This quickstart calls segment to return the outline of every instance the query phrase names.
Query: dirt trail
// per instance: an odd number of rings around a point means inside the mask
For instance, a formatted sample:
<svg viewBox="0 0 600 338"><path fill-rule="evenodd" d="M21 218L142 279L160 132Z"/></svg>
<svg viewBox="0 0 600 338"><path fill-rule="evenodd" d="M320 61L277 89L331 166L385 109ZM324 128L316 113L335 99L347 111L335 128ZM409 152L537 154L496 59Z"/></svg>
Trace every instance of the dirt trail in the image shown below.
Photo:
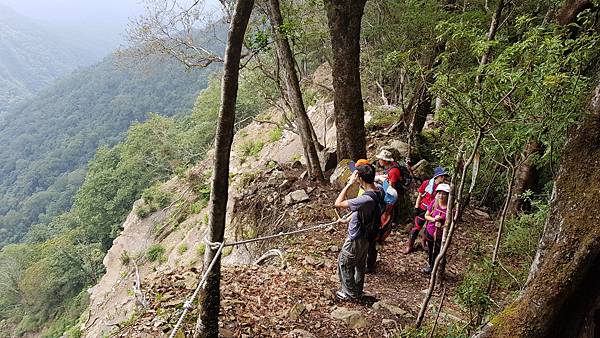
<svg viewBox="0 0 600 338"><path fill-rule="evenodd" d="M334 293L340 285L336 273L339 250L346 235L346 226L339 225L331 231L322 230L269 242L263 245L260 252L275 247L284 253L286 268L280 268L278 260L267 266L227 266L223 268L222 284L221 335L225 337L339 337L363 336L384 337L397 335L402 329L413 324L428 283L428 276L420 271L426 263L426 252L420 250L407 256L400 252L407 237L403 229L396 229L380 249L377 273L366 275L365 292L385 305L360 304L335 301ZM189 295L199 270L175 270L166 275L156 274L149 276L144 283L151 310L123 325L119 337L147 337L166 336L181 313L181 305ZM451 248L447 267L448 277L445 282L447 293L441 319L462 320L464 315L453 299L457 285L468 268L471 256L469 249L473 244L473 235L490 241L494 235L494 223L481 215L467 213ZM285 222L276 229L270 229L270 233L276 233L284 229L295 229L330 220L334 211L332 206L337 191L330 186L297 180L288 190L303 188L311 191L311 201L287 207L277 206L272 207L288 212ZM346 323L330 316L339 307L360 312L369 325L362 328L352 328ZM185 326L185 335L190 337L197 314L195 310L188 317ZM266 198L274 192L264 186L254 192L254 199L261 195ZM441 289L430 303L437 308ZM434 312L430 311L427 318L433 318ZM288 178L297 174L286 172ZM251 208L264 207L254 203ZM266 218L266 224L276 218Z"/></svg>

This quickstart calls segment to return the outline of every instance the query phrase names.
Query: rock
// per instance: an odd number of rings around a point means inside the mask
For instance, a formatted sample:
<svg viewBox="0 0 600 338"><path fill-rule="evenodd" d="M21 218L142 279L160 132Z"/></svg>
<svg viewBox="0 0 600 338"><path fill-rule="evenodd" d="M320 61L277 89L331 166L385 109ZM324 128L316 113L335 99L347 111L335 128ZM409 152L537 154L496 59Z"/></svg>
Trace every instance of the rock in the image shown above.
<svg viewBox="0 0 600 338"><path fill-rule="evenodd" d="M335 169L337 164L338 164L337 159L337 153L336 149L329 148L325 148L317 155L319 155L320 163L321 167L324 172L333 169Z"/></svg>
<svg viewBox="0 0 600 338"><path fill-rule="evenodd" d="M306 190L307 194L309 194L313 192L316 188L317 187L307 187Z"/></svg>
<svg viewBox="0 0 600 338"><path fill-rule="evenodd" d="M315 338L315 334L314 336L311 332L301 329L295 329L289 333L288 336L289 337L300 338Z"/></svg>
<svg viewBox="0 0 600 338"><path fill-rule="evenodd" d="M317 265L321 263L320 261L311 256L306 256L304 260L305 264L310 265Z"/></svg>
<svg viewBox="0 0 600 338"><path fill-rule="evenodd" d="M373 304L373 309L378 310L382 310L384 309L395 315L399 316L403 316L408 312L394 305L387 303L383 301L380 301Z"/></svg>
<svg viewBox="0 0 600 338"><path fill-rule="evenodd" d="M409 147L408 143L401 141L397 140L393 140L390 144L384 147L381 148L385 149L390 150L394 156L394 160L399 162L407 157L408 157L408 151Z"/></svg>
<svg viewBox="0 0 600 338"><path fill-rule="evenodd" d="M479 216L489 219L491 219L490 214L482 210L478 209L473 209L473 212Z"/></svg>
<svg viewBox="0 0 600 338"><path fill-rule="evenodd" d="M329 251L334 252L339 252L339 247L334 245L330 247L329 250Z"/></svg>
<svg viewBox="0 0 600 338"><path fill-rule="evenodd" d="M299 169L303 168L303 167L302 163L298 160L297 160L293 162L291 166L294 169Z"/></svg>
<svg viewBox="0 0 600 338"><path fill-rule="evenodd" d="M297 190L292 192L285 196L285 203L289 205L290 204L300 203L302 202L309 201L310 199L308 195L305 191L306 190L300 189L302 190Z"/></svg>
<svg viewBox="0 0 600 338"><path fill-rule="evenodd" d="M280 191L284 191L288 189L292 186L292 182L291 181L286 179L278 186L278 188Z"/></svg>
<svg viewBox="0 0 600 338"><path fill-rule="evenodd" d="M354 310L350 310L344 307L337 307L331 314L331 318L345 322L351 329L362 328L367 327L369 323L362 313L359 311Z"/></svg>
<svg viewBox="0 0 600 338"><path fill-rule="evenodd" d="M383 319L382 324L385 326L397 326L397 322L395 320L389 319Z"/></svg>
<svg viewBox="0 0 600 338"><path fill-rule="evenodd" d="M433 168L429 162L425 160L422 160L413 166L413 175L419 178L424 181L425 180L430 179L433 175Z"/></svg>
<svg viewBox="0 0 600 338"><path fill-rule="evenodd" d="M288 312L288 316L290 320L295 321L305 312L306 308L302 303L296 303Z"/></svg>
<svg viewBox="0 0 600 338"><path fill-rule="evenodd" d="M270 175L267 181L267 185L273 186L279 184L279 182L280 182L285 179L285 175L282 171L278 170L274 170Z"/></svg>
<svg viewBox="0 0 600 338"><path fill-rule="evenodd" d="M197 276L193 273L188 271L189 272L187 272L183 274L184 280L184 284L186 289L191 290L195 289L197 284L199 281Z"/></svg>
<svg viewBox="0 0 600 338"><path fill-rule="evenodd" d="M342 189L346 185L351 174L349 167L350 160L344 159L338 163L336 168L330 177L330 182L334 187L338 189ZM358 184L354 184L348 191L347 196L349 198L353 198L357 196L359 187L358 188Z"/></svg>

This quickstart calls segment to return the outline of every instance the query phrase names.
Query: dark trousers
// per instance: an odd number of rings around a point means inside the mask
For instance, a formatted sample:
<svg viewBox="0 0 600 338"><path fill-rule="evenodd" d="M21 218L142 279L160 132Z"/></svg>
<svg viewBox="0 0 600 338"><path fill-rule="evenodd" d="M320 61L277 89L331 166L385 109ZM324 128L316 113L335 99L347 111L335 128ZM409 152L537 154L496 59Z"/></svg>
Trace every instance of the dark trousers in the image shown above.
<svg viewBox="0 0 600 338"><path fill-rule="evenodd" d="M368 273L375 272L376 266L377 256L378 254L376 244L378 243L375 241L369 241L369 244L367 252L366 267L366 272Z"/></svg>
<svg viewBox="0 0 600 338"><path fill-rule="evenodd" d="M414 220L414 225L412 229L411 228L410 237L411 239L416 240L422 227L425 225L426 221L424 218L427 210L419 209L419 213L416 214Z"/></svg>
<svg viewBox="0 0 600 338"><path fill-rule="evenodd" d="M425 231L428 249L428 260L429 266L433 269L434 264L437 257L440 252L441 246L441 236L438 236L438 240L434 240L433 236L431 235L426 231Z"/></svg>

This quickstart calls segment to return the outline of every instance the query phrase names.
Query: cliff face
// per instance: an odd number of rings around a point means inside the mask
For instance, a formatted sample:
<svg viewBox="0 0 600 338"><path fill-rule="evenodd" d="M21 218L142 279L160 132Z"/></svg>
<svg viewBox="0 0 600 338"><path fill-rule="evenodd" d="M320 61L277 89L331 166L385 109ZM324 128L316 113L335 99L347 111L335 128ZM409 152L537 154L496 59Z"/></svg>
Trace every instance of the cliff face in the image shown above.
<svg viewBox="0 0 600 338"><path fill-rule="evenodd" d="M206 217L206 208L199 210L193 207L200 197L194 186L194 178L210 176L211 160L214 150L208 154L206 160L189 170L186 178L174 178L159 188L174 196L170 205L143 218L138 217L138 209L147 202L138 200L123 225L123 231L114 241L103 262L106 268L106 273L98 284L88 290L91 297L90 306L82 327L85 337L100 337L114 331L136 315L136 311L142 304L134 291L138 274L142 284L160 280L161 276L172 274L174 270L194 268L202 271ZM232 155L230 197L226 238L234 238L237 234L231 223L232 212L237 200L246 193L245 188L249 177L254 177L259 173L265 171L269 162L284 163L301 159L302 147L298 136L287 130L280 131L280 137L276 138L276 127L271 123L253 122L235 134ZM335 148L335 127L333 123L333 103L326 101L320 101L308 109L319 141L329 147ZM254 255L248 251L234 250L223 259L223 264L250 263ZM272 110L261 114L261 121L277 121L280 114ZM150 261L148 253L153 250L163 251L155 261ZM188 284L196 281L192 278Z"/></svg>

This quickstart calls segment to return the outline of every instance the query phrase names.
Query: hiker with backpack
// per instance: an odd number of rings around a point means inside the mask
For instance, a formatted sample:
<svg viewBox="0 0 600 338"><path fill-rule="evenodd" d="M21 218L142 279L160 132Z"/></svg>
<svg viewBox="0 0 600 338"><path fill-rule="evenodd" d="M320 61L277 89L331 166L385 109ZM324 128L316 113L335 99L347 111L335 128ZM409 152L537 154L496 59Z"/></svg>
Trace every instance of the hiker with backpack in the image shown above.
<svg viewBox="0 0 600 338"><path fill-rule="evenodd" d="M336 297L341 300L356 300L363 296L363 291L367 252L369 248L369 242L373 239L376 227L378 227L379 217L378 200L384 198L374 182L375 174L375 168L371 164L357 165L349 180L338 196L335 202L335 208L348 208L353 214L348 222L348 236L343 245L338 258L338 272L342 289L336 293ZM354 183L358 183L364 192L361 196L351 199L347 199L348 190ZM346 224L345 220L339 221Z"/></svg>
<svg viewBox="0 0 600 338"><path fill-rule="evenodd" d="M427 274L431 273L433 266L441 248L442 235L443 229L446 219L448 197L450 190L450 186L445 183L441 183L436 188L436 197L433 203L429 207L424 217L427 222L425 234L428 250L428 265L421 270Z"/></svg>
<svg viewBox="0 0 600 338"><path fill-rule="evenodd" d="M407 167L398 163L394 158L392 152L384 148L376 157L380 166L384 168L384 175L376 175L376 181L381 181L386 192L388 188L387 185L391 186L396 192L396 200L393 205L388 204L389 211L391 212L391 217L392 223L399 224L399 202L402 200L412 181L412 175Z"/></svg>
<svg viewBox="0 0 600 338"><path fill-rule="evenodd" d="M432 178L423 182L418 190L418 195L415 204L415 210L414 225L409 234L409 239L405 248L402 252L407 255L412 252L414 248L414 244L422 228L426 224L425 215L429 207L434 200L437 186L445 181L449 173L442 167L436 167L434 170L434 174Z"/></svg>

